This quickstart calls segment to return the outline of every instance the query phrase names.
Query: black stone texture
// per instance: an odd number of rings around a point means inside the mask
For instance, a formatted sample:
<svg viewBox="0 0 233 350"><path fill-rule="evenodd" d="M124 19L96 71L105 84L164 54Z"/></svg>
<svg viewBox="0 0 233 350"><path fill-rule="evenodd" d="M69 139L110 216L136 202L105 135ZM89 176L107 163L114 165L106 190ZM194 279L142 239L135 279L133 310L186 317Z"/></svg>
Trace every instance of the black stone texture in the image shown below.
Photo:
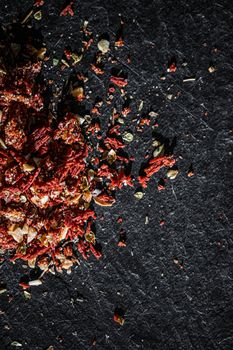
<svg viewBox="0 0 233 350"><path fill-rule="evenodd" d="M18 283L22 275L30 271L18 263L14 264L5 262L0 269L0 280L7 285L7 293L0 295L0 350L15 349L10 344L17 340L25 350L45 350L51 345L57 350L214 350L233 350L233 285L232 192L233 124L232 120L233 68L233 1L183 0L178 1L164 0L93 0L75 1L75 17L59 17L64 0L46 0L42 9L43 17L40 22L33 21L33 26L42 27L43 38L51 58L45 65L43 72L46 79L53 78L56 85L62 87L72 71L68 69L63 72L51 66L52 57L60 58L66 45L77 50L81 43L80 24L82 19L87 18L94 35L109 33L113 55L114 35L119 27L119 13L126 19L124 32L126 47L117 51L116 56L128 77L129 82L127 90L134 98L133 107L135 111L140 99L144 101L144 113L151 108L158 113L159 133L170 140L176 139L175 153L179 174L175 180L168 182L165 191L157 192L158 179L165 175L165 170L152 178L141 201L134 199L134 189L128 188L117 193L117 203L111 208L96 208L99 216L103 215L105 219L96 223L98 241L102 244L104 256L99 262L93 258L72 269L72 274L45 275L43 285L31 288L32 300L26 300ZM34 3L30 0L0 0L0 16L2 25L21 19ZM137 158L132 170L136 178L146 152L152 152L152 131L148 128L143 134L135 133L134 143L127 148ZM94 92L91 96L104 96L108 85L104 78L96 79L95 74L90 74L89 87ZM119 216L123 217L123 226L127 235L127 248L117 247L120 226L116 221ZM121 307L125 312L125 323L122 327L112 320L115 307ZM166 74L167 65L172 57L176 58L178 70L172 74ZM96 39L85 60L90 62L96 49ZM196 81L184 83L183 78L195 75ZM192 163L195 175L189 179L187 172ZM209 65L216 66L216 73L208 73ZM126 63L127 53L131 53L132 65ZM168 100L167 94L179 95L176 99ZM107 109L101 118L102 122L109 117ZM174 262L174 258L183 264L183 270ZM163 227L159 223L161 219L166 220ZM159 79L165 72L166 80ZM150 222L145 225L146 215Z"/></svg>

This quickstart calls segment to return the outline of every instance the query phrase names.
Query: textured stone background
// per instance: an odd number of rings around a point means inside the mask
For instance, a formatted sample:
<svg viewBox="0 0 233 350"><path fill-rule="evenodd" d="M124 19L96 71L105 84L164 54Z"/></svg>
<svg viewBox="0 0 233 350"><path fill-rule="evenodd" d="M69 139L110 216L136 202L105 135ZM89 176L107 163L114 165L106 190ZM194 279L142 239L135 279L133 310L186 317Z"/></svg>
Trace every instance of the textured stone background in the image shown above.
<svg viewBox="0 0 233 350"><path fill-rule="evenodd" d="M129 79L128 91L138 100L144 99L145 110L152 106L154 111L159 113L159 132L170 139L176 138L175 156L183 158L178 160L179 176L174 180L169 182L165 191L157 192L158 177L154 177L150 182L143 199L138 201L133 197L134 189L126 189L117 194L117 205L107 210L98 209L99 215L104 214L104 220L97 223L97 236L103 247L104 257L99 261L92 259L75 268L71 275L63 274L45 276L43 286L31 288L32 300L26 301L18 284L19 279L27 270L20 266L4 262L0 269L0 281L7 284L8 292L0 296L0 350L12 349L10 343L15 340L21 342L24 350L45 350L52 344L56 350L82 350L95 348L99 350L200 350L229 350L233 348L233 291L232 188L232 170L233 134L232 111L233 71L233 5L232 1L110 0L93 0L77 1L73 19L58 17L64 0L47 0L42 9L43 19L37 26L42 25L44 40L51 57L60 57L65 45L77 49L80 44L79 28L81 19L87 18L95 35L109 32L112 43L119 24L119 13L123 14L126 22L125 37L127 47L117 53L117 58L125 64L127 50L133 55L131 68L124 67ZM9 23L22 17L33 4L32 0L1 0L0 7L1 23ZM133 171L136 176L146 150L151 150L151 129L136 135L130 150L137 158ZM69 75L69 70L63 73L51 67L51 59L44 68L44 75L55 79L56 84L62 86ZM128 239L126 249L117 247L119 225L115 222L119 215L123 216ZM173 55L177 58L178 71L162 82L159 77L166 71L168 62ZM126 309L126 322L121 328L113 320L113 312L116 305ZM108 83L98 81L92 74L89 84L97 96L103 94ZM196 82L183 83L183 77L196 75ZM196 175L189 179L186 172L192 163ZM166 95L179 93L179 99L168 101ZM180 269L173 261L174 257L183 262L184 268ZM208 67L213 64L218 70L210 75ZM162 218L167 222L162 228L158 223ZM94 336L97 341L96 346L91 346ZM150 224L145 225L146 214Z"/></svg>

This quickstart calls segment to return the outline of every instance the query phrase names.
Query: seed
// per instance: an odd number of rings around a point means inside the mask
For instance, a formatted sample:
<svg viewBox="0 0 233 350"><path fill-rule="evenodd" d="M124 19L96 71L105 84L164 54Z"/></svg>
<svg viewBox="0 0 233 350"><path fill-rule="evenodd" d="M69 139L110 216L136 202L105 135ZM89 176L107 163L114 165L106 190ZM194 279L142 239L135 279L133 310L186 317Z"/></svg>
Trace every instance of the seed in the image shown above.
<svg viewBox="0 0 233 350"><path fill-rule="evenodd" d="M41 49L37 51L37 57L42 60L44 59L47 49L45 48L41 48Z"/></svg>
<svg viewBox="0 0 233 350"><path fill-rule="evenodd" d="M208 69L209 73L214 73L216 70L217 69L213 66L210 66Z"/></svg>
<svg viewBox="0 0 233 350"><path fill-rule="evenodd" d="M41 11L37 11L34 15L34 18L39 21L42 19L42 12Z"/></svg>
<svg viewBox="0 0 233 350"><path fill-rule="evenodd" d="M78 99L82 98L84 94L84 91L82 87L76 87L78 88L74 88L71 93L73 97L77 98Z"/></svg>
<svg viewBox="0 0 233 350"><path fill-rule="evenodd" d="M29 283L30 286L38 286L42 284L42 281L38 279L31 281Z"/></svg>
<svg viewBox="0 0 233 350"><path fill-rule="evenodd" d="M78 55L74 53L72 53L71 55L71 59L72 58L74 62L73 61L73 65L75 65L81 61L83 57L83 55L82 54Z"/></svg>
<svg viewBox="0 0 233 350"><path fill-rule="evenodd" d="M170 169L169 171L168 169L167 176L167 177L171 179L171 180L176 178L178 174L178 170L174 170Z"/></svg>
<svg viewBox="0 0 233 350"><path fill-rule="evenodd" d="M106 53L110 50L109 49L110 44L108 40L104 39L103 39L99 41L98 44L98 48L102 53Z"/></svg>
<svg viewBox="0 0 233 350"><path fill-rule="evenodd" d="M122 137L124 141L129 142L129 143L132 142L134 137L132 136L134 135L128 132L126 132L122 135L124 136Z"/></svg>
<svg viewBox="0 0 233 350"><path fill-rule="evenodd" d="M140 200L141 199L143 198L144 194L143 192L137 191L139 192L135 192L134 197Z"/></svg>
<svg viewBox="0 0 233 350"><path fill-rule="evenodd" d="M59 59L55 58L53 60L53 66L57 66L59 62Z"/></svg>
<svg viewBox="0 0 233 350"><path fill-rule="evenodd" d="M184 79L183 78L183 82L189 82L194 81L197 79L194 77L189 77Z"/></svg>
<svg viewBox="0 0 233 350"><path fill-rule="evenodd" d="M23 170L29 172L33 171L35 168L34 166L26 163L24 164L23 165Z"/></svg>
<svg viewBox="0 0 233 350"><path fill-rule="evenodd" d="M153 111L152 110L149 114L149 116L153 117L157 117L158 115L159 114Z"/></svg>
<svg viewBox="0 0 233 350"><path fill-rule="evenodd" d="M154 150L153 154L154 158L158 157L158 156L163 154L164 152L164 145L159 143L159 144L155 150Z"/></svg>
<svg viewBox="0 0 233 350"><path fill-rule="evenodd" d="M27 291L26 290L22 293L24 293L24 296L26 300L30 300L31 298L31 294Z"/></svg>
<svg viewBox="0 0 233 350"><path fill-rule="evenodd" d="M88 232L90 233L86 233L85 236L86 241L90 242L91 243L95 244L95 236L93 232Z"/></svg>
<svg viewBox="0 0 233 350"><path fill-rule="evenodd" d="M0 288L0 294L2 294L6 292L8 290L5 288Z"/></svg>
<svg viewBox="0 0 233 350"><path fill-rule="evenodd" d="M22 344L17 341L13 341L11 344L11 346L18 347L22 347Z"/></svg>
<svg viewBox="0 0 233 350"><path fill-rule="evenodd" d="M141 100L139 106L138 110L141 111L143 108L144 102L142 101Z"/></svg>
<svg viewBox="0 0 233 350"><path fill-rule="evenodd" d="M0 145L3 149L7 149L7 147L2 139L0 137Z"/></svg>

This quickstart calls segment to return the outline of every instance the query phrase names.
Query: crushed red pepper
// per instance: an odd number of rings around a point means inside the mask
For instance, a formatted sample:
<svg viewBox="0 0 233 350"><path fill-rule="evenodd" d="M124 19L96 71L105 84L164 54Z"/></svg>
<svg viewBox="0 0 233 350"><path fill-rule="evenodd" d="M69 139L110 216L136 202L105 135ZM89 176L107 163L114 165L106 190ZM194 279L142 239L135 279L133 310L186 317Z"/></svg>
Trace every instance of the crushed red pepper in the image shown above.
<svg viewBox="0 0 233 350"><path fill-rule="evenodd" d="M150 161L149 159L148 165L144 168L144 175L138 177L138 179L142 187L147 187L147 183L152 175L158 172L161 168L166 167L171 167L175 164L176 160L171 156L162 156L154 158L153 157Z"/></svg>
<svg viewBox="0 0 233 350"><path fill-rule="evenodd" d="M69 14L70 16L74 16L74 12L72 6L73 8L74 1L70 1L70 3L61 11L60 16L67 16Z"/></svg>
<svg viewBox="0 0 233 350"><path fill-rule="evenodd" d="M125 87L128 83L124 78L118 77L111 77L110 79L110 83L111 82L116 85L120 87Z"/></svg>
<svg viewBox="0 0 233 350"><path fill-rule="evenodd" d="M133 180L127 169L128 163L135 159L127 155L121 129L122 126L118 120L122 114L125 118L131 111L131 107L125 106L120 114L114 109L106 133L102 134L101 124L97 117L101 114L102 101L96 102L89 113L94 115L89 122L84 117L68 111L57 119L45 108L44 96L46 91L46 83L38 83L43 63L33 56L25 63L11 67L7 74L0 74L0 108L1 112L0 145L0 249L11 252L11 260L22 259L31 267L38 265L42 271L53 271L54 266L59 273L64 269L69 270L77 262L80 254L86 261L92 254L97 260L102 256L101 247L97 241L92 228L97 216L93 208L93 204L105 207L115 204L115 191L126 186L133 186ZM164 167L172 167L176 160L171 156L161 156L150 159L138 180L142 187L146 187L150 177ZM79 86L70 90L77 104L83 104L85 97ZM127 80L121 77L111 76L109 82L121 88L128 86ZM82 30L88 39L83 43L86 50L93 41L92 33L86 30L87 23ZM75 1L71 1L67 7L61 12L61 16L74 15L72 7ZM126 247L126 234L121 232L118 247ZM91 64L89 68L97 74L105 73L97 65ZM78 82L84 84L87 77L77 72ZM71 50L65 49L64 55L69 62L72 57ZM123 325L124 319L116 313L113 319ZM143 124L149 125L150 119L143 118ZM110 86L108 91L112 93L116 91L114 86ZM22 281L21 286L26 289L30 286ZM90 138L98 141L96 148ZM37 6L41 6L44 1L36 1ZM122 223L122 218L118 218L118 223Z"/></svg>

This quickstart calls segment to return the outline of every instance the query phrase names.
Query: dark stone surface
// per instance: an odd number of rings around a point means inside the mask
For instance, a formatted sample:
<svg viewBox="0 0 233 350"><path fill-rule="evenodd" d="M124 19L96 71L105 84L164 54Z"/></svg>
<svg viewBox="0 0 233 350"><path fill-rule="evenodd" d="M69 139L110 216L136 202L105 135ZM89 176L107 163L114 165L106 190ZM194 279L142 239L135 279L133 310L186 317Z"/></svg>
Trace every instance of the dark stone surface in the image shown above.
<svg viewBox="0 0 233 350"><path fill-rule="evenodd" d="M231 1L208 1L134 0L130 1L102 0L77 1L75 5L75 15L72 19L59 17L63 0L47 0L42 9L43 19L37 26L42 25L44 40L51 57L60 57L66 45L76 49L80 44L80 19L87 18L95 35L109 32L112 43L119 24L119 12L125 17L125 38L127 47L115 54L123 64L129 79L128 91L135 97L134 108L140 99L144 100L144 111L153 106L153 110L159 113L159 132L170 139L176 138L175 156L180 157L178 164L180 173L176 179L168 183L165 191L157 192L158 175L150 181L146 194L140 202L134 199L134 189L125 189L117 194L117 204L108 210L98 208L99 215L104 214L104 220L97 222L97 236L103 247L104 257L99 261L92 259L76 267L71 274L45 275L43 285L31 288L32 300L25 300L18 282L23 273L28 270L17 264L4 263L0 270L1 282L6 283L8 292L0 296L0 309L5 312L0 314L0 350L14 349L9 344L15 340L23 344L24 350L45 350L52 344L56 350L82 350L95 348L101 350L191 350L231 350L233 346L233 277L232 202L232 171L233 131L232 119L233 61L233 5ZM27 0L0 0L1 23L9 23L22 17L34 2ZM137 157L132 171L136 177L146 150L152 151L151 132L150 128L142 134L135 133L135 141L128 151ZM45 77L54 77L57 85L62 85L69 75L70 71L62 73L51 67L51 60L44 66ZM101 96L105 91L108 83L90 74L89 86L96 92L92 95ZM115 220L121 215L124 220L123 225L127 233L127 248L117 248L119 226ZM163 81L159 78L166 70L168 62L173 55L177 58L178 71ZM125 323L121 328L113 320L113 311L118 306L125 310ZM196 75L196 82L183 83L183 77ZM189 179L186 172L192 163L196 175ZM128 50L132 56L132 65L128 68L125 64ZM183 262L184 269L180 269L173 261L174 257ZM166 94L181 95L175 100L167 100ZM213 64L218 70L210 75L208 67ZM91 49L86 60L91 59L95 49ZM162 228L159 223L162 218L167 222ZM96 347L91 345L96 336ZM145 225L146 214L150 224Z"/></svg>

